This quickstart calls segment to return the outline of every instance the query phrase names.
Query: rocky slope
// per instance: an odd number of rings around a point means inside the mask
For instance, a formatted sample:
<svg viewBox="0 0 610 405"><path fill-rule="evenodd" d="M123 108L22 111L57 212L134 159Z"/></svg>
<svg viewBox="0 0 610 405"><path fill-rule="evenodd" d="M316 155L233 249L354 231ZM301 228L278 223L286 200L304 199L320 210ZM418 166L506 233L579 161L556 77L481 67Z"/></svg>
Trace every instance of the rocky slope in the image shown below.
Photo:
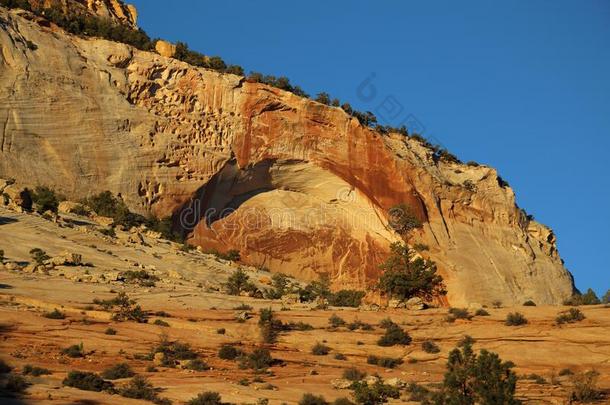
<svg viewBox="0 0 610 405"><path fill-rule="evenodd" d="M66 34L58 28L43 26L26 13L0 9L0 177L17 179L19 183L48 185L74 198L106 190L120 193L133 210L162 217L173 214L175 221L190 233L190 243L221 249L238 248L246 262L311 280L327 272L336 287L363 287L374 282L390 243L401 238L387 227L387 209L398 203L407 203L425 224L413 237L410 243L426 243L431 249L423 254L436 261L448 287L450 304L487 303L496 300L516 304L532 298L536 303L557 303L572 294L573 283L559 256L551 229L526 218L516 205L513 190L498 179L495 169L438 161L420 142L394 134L384 136L363 126L340 109L326 106L265 85L247 82L241 77L197 68L169 58L100 39L83 39ZM135 24L135 12L129 14L129 24ZM91 2L86 3L110 5L115 1Z"/></svg>

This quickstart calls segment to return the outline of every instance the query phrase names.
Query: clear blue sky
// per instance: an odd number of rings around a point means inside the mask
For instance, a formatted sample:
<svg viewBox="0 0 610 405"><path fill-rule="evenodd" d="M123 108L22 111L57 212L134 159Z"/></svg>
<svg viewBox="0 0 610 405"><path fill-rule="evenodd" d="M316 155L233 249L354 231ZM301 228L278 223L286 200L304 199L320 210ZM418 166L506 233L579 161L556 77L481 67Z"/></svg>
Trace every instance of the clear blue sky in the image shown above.
<svg viewBox="0 0 610 405"><path fill-rule="evenodd" d="M238 1L177 0L170 2L131 0L138 8L140 25L152 36L187 42L193 49L266 74L285 75L312 95L324 90L359 109L374 111L382 101L391 96L404 108L398 117L387 120L394 125L411 114L425 129L424 135L441 143L464 161L473 160L494 166L517 192L518 204L556 231L561 254L581 290L591 286L600 294L610 288L610 0L429 1L316 0L288 2L276 0ZM358 85L373 73L377 94L371 102L358 95Z"/></svg>

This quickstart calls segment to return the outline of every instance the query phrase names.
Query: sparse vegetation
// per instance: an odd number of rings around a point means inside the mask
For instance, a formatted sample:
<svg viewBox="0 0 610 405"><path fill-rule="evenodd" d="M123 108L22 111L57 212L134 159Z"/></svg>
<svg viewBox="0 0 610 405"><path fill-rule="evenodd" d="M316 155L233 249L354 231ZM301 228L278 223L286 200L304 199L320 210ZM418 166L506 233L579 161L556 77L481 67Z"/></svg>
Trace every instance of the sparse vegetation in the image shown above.
<svg viewBox="0 0 610 405"><path fill-rule="evenodd" d="M337 328L345 325L346 324L345 320L341 318L335 314L333 314L329 319L329 326L332 328Z"/></svg>
<svg viewBox="0 0 610 405"><path fill-rule="evenodd" d="M528 322L524 315L518 312L513 312L515 313L509 313L506 318L505 323L505 325L510 326L518 326L527 324Z"/></svg>
<svg viewBox="0 0 610 405"><path fill-rule="evenodd" d="M237 268L231 275L225 285L228 294L233 295L238 295L243 292L251 292L258 289L249 281L249 277L246 273L242 268Z"/></svg>
<svg viewBox="0 0 610 405"><path fill-rule="evenodd" d="M604 396L603 392L598 387L599 373L593 370L571 375L570 379L572 384L572 388L570 394L570 401L593 402L603 398Z"/></svg>
<svg viewBox="0 0 610 405"><path fill-rule="evenodd" d="M317 396L310 393L305 393L302 397L298 404L301 405L327 405L329 404L325 399L323 396Z"/></svg>
<svg viewBox="0 0 610 405"><path fill-rule="evenodd" d="M321 356L326 355L331 351L330 347L318 342L312 347L311 352L313 354L317 356Z"/></svg>
<svg viewBox="0 0 610 405"><path fill-rule="evenodd" d="M120 273L120 277L126 282L132 284L137 284L143 287L154 287L156 282L160 280L158 276L150 274L145 270L139 270L137 271L129 270L124 272Z"/></svg>
<svg viewBox="0 0 610 405"><path fill-rule="evenodd" d="M415 253L405 244L396 242L391 244L391 256L379 267L384 271L379 280L378 286L382 292L387 294L391 297L404 301L412 297L417 297L430 301L433 297L446 294L446 291L441 276L436 273L436 265L431 261L426 260L420 257L415 258Z"/></svg>
<svg viewBox="0 0 610 405"><path fill-rule="evenodd" d="M188 405L223 405L222 400L220 394L216 392L207 391L199 394L194 398L193 398L186 403Z"/></svg>
<svg viewBox="0 0 610 405"><path fill-rule="evenodd" d="M493 404L516 405L521 402L514 398L517 378L512 369L515 365L510 362L503 362L497 354L482 349L478 356L472 349L472 339L464 339L460 346L451 351L447 363L447 371L440 391L433 394L434 403L441 405L462 404L466 405L483 404Z"/></svg>
<svg viewBox="0 0 610 405"><path fill-rule="evenodd" d="M108 390L113 388L113 384L106 381L96 373L80 371L71 371L63 381L63 385L87 391L93 391L98 392Z"/></svg>
<svg viewBox="0 0 610 405"><path fill-rule="evenodd" d="M37 186L31 194L32 201L36 204L36 210L39 214L43 214L45 212L50 211L57 214L59 203L61 198L57 196L53 190L48 187L44 186Z"/></svg>
<svg viewBox="0 0 610 405"><path fill-rule="evenodd" d="M186 369L196 371L205 371L210 369L210 366L204 361L200 359L192 359L194 360L189 360L184 367Z"/></svg>
<svg viewBox="0 0 610 405"><path fill-rule="evenodd" d="M274 318L273 311L269 308L264 308L260 310L259 322L258 323L260 330L262 339L264 343L273 343L276 341L279 334L284 328L282 322Z"/></svg>
<svg viewBox="0 0 610 405"><path fill-rule="evenodd" d="M386 347L390 346L399 345L409 345L412 340L408 333L398 326L394 324L388 327L385 333L377 342L378 345Z"/></svg>
<svg viewBox="0 0 610 405"><path fill-rule="evenodd" d="M475 316L488 316L490 315L488 311L482 308L480 308L475 312Z"/></svg>
<svg viewBox="0 0 610 405"><path fill-rule="evenodd" d="M523 306L536 306L535 302L531 300L528 300L523 303Z"/></svg>
<svg viewBox="0 0 610 405"><path fill-rule="evenodd" d="M28 364L23 367L22 373L25 375L30 375L36 377L44 375L49 375L53 373L48 369L35 366Z"/></svg>
<svg viewBox="0 0 610 405"><path fill-rule="evenodd" d="M446 321L453 322L457 319L462 319L471 320L472 316L467 309L463 308L450 308L448 312L450 314L446 317Z"/></svg>
<svg viewBox="0 0 610 405"><path fill-rule="evenodd" d="M571 308L567 311L560 312L556 318L556 323L559 325L567 323L574 323L579 322L585 319L585 315L577 308Z"/></svg>
<svg viewBox="0 0 610 405"><path fill-rule="evenodd" d="M403 363L402 359L387 357L381 357L373 355L369 355L367 358L367 363L370 364L379 366L385 368L394 368L399 365Z"/></svg>
<svg viewBox="0 0 610 405"><path fill-rule="evenodd" d="M333 306L342 307L352 307L356 308L360 306L365 293L364 291L350 290L340 290L335 293L331 294L329 298L329 304Z"/></svg>
<svg viewBox="0 0 610 405"><path fill-rule="evenodd" d="M45 251L39 248L34 248L29 251L32 260L38 265L43 265L46 261L50 259L50 258Z"/></svg>
<svg viewBox="0 0 610 405"><path fill-rule="evenodd" d="M560 376L564 376L571 375L575 374L569 368L565 368L561 370L560 370L558 374Z"/></svg>
<svg viewBox="0 0 610 405"><path fill-rule="evenodd" d="M219 358L226 360L234 360L239 357L243 355L242 351L233 346L228 344L225 344L220 347L218 354Z"/></svg>
<svg viewBox="0 0 610 405"><path fill-rule="evenodd" d="M171 342L166 335L162 334L158 344L153 349L151 353L151 358L157 353L163 353L162 365L166 367L175 367L177 360L192 360L197 358L197 353L192 350L188 344L177 341Z"/></svg>
<svg viewBox="0 0 610 405"><path fill-rule="evenodd" d="M145 400L163 405L172 403L170 401L159 397L157 391L151 383L144 377L137 375L130 380L128 385L121 388L118 392L121 396L128 398Z"/></svg>
<svg viewBox="0 0 610 405"><path fill-rule="evenodd" d="M104 300L94 299L93 303L100 306L105 310L113 310L112 319L117 322L130 321L134 321L140 323L145 323L148 319L148 314L142 310L142 308L138 305L136 300L130 299L126 293L120 292L117 296L109 300Z"/></svg>
<svg viewBox="0 0 610 405"><path fill-rule="evenodd" d="M359 381L363 379L367 375L366 372L361 371L353 367L346 369L343 372L343 378L352 381Z"/></svg>
<svg viewBox="0 0 610 405"><path fill-rule="evenodd" d="M240 368L250 368L256 370L263 370L269 368L274 362L269 350L265 348L257 348L251 353L245 356L241 356L240 361Z"/></svg>
<svg viewBox="0 0 610 405"><path fill-rule="evenodd" d="M354 382L351 387L356 403L366 405L370 404L374 405L386 403L391 398L397 399L400 397L400 393L398 389L379 381L371 385L370 385L365 382Z"/></svg>
<svg viewBox="0 0 610 405"><path fill-rule="evenodd" d="M427 341L422 342L422 350L427 353L433 354L441 352L440 351L440 349L438 345L434 342L430 340L425 340Z"/></svg>
<svg viewBox="0 0 610 405"><path fill-rule="evenodd" d="M105 379L109 380L113 380L133 377L135 374L131 368L127 363L119 363L105 370L100 375Z"/></svg>
<svg viewBox="0 0 610 405"><path fill-rule="evenodd" d="M117 333L117 332L114 328L110 327L106 329L104 333L107 335L116 335Z"/></svg>
<svg viewBox="0 0 610 405"><path fill-rule="evenodd" d="M498 309L502 307L502 302L498 300L496 300L492 302L492 306L496 309Z"/></svg>
<svg viewBox="0 0 610 405"><path fill-rule="evenodd" d="M78 344L75 344L61 350L61 353L69 357L74 358L81 358L85 356L84 349L84 347L82 343Z"/></svg>
<svg viewBox="0 0 610 405"><path fill-rule="evenodd" d="M164 327L168 327L170 326L168 322L165 321L160 319L156 319L153 323L155 325Z"/></svg>
<svg viewBox="0 0 610 405"><path fill-rule="evenodd" d="M43 313L43 317L50 319L61 320L65 319L66 317L67 316L56 308L52 311Z"/></svg>
<svg viewBox="0 0 610 405"><path fill-rule="evenodd" d="M411 207L403 203L404 204L399 204L390 208L388 212L389 222L390 227L398 233L402 235L408 235L413 230L422 227L422 223Z"/></svg>

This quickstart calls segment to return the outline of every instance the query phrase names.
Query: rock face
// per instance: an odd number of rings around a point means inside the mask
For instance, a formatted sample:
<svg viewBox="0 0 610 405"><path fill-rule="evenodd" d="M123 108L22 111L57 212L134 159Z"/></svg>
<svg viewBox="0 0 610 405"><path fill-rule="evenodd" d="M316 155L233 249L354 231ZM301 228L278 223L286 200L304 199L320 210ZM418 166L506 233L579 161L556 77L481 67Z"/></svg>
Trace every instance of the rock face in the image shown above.
<svg viewBox="0 0 610 405"><path fill-rule="evenodd" d="M45 27L0 7L0 177L17 179L22 184L51 186L74 200L104 190L120 193L133 210L163 217L174 214L175 224L189 232L189 242L218 250L238 249L244 261L309 280L326 272L336 288L360 288L374 283L380 272L378 264L385 259L391 242L401 240L387 225L387 210L397 203L407 203L425 224L409 242L427 244L430 250L422 254L436 261L449 289L448 301L454 305L499 300L507 304L533 299L538 304L559 302L572 294L572 277L562 265L551 229L526 218L516 205L514 194L491 167L462 165L435 159L432 152L418 141L395 134L383 135L364 127L339 108L329 107L265 85L246 82L243 77L196 68L169 58L100 39L82 39ZM114 1L87 1L114 10ZM33 51L27 41L37 45Z"/></svg>
<svg viewBox="0 0 610 405"><path fill-rule="evenodd" d="M58 6L70 11L80 13L88 13L109 19L115 22L129 26L133 28L137 28L137 10L133 5L125 4L121 1L117 0L28 0L33 7L46 8L53 6Z"/></svg>

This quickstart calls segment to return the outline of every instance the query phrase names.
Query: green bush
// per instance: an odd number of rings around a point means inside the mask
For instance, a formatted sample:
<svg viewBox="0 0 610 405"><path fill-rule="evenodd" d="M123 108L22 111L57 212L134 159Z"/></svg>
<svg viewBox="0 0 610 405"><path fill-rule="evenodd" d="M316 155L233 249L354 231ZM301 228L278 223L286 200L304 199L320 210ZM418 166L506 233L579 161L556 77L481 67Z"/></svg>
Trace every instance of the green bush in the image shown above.
<svg viewBox="0 0 610 405"><path fill-rule="evenodd" d="M396 325L392 325L386 329L385 334L378 340L377 345L387 347L397 345L409 345L412 340L408 333L403 330L403 329Z"/></svg>
<svg viewBox="0 0 610 405"><path fill-rule="evenodd" d="M482 308L478 309L477 310L475 313L475 316L488 316L490 315L489 312Z"/></svg>
<svg viewBox="0 0 610 405"><path fill-rule="evenodd" d="M260 310L260 314L258 323L260 328L261 336L264 343L273 343L277 340L277 336L279 335L280 331L284 330L284 326L280 320L274 319L273 311L269 308L264 308Z"/></svg>
<svg viewBox="0 0 610 405"><path fill-rule="evenodd" d="M167 327L171 326L167 322L160 319L156 319L153 323L155 325L165 327Z"/></svg>
<svg viewBox="0 0 610 405"><path fill-rule="evenodd" d="M383 319L379 322L379 327L386 329L390 327L398 325L396 323L392 321L392 319L388 317Z"/></svg>
<svg viewBox="0 0 610 405"><path fill-rule="evenodd" d="M412 382L406 386L406 392L409 394L408 399L409 401L420 402L425 404L429 403L430 391L426 388L416 383Z"/></svg>
<svg viewBox="0 0 610 405"><path fill-rule="evenodd" d="M585 316L578 308L572 308L568 311L560 312L556 318L556 323L560 325L567 323L575 323L584 320Z"/></svg>
<svg viewBox="0 0 610 405"><path fill-rule="evenodd" d="M560 370L558 374L560 376L564 376L571 375L575 374L569 368L565 368L561 370Z"/></svg>
<svg viewBox="0 0 610 405"><path fill-rule="evenodd" d="M384 384L379 381L372 385L369 385L365 382L354 382L351 387L355 401L359 404L382 404L388 402L389 398L397 399L400 397L400 393L397 388Z"/></svg>
<svg viewBox="0 0 610 405"><path fill-rule="evenodd" d="M215 392L207 391L209 392L204 392L199 394L194 398L190 400L185 404L189 405L223 405L221 397L219 393Z"/></svg>
<svg viewBox="0 0 610 405"><path fill-rule="evenodd" d="M205 371L210 369L210 366L204 361L200 359L194 359L187 362L184 368L195 371Z"/></svg>
<svg viewBox="0 0 610 405"><path fill-rule="evenodd" d="M31 192L32 201L36 204L38 213L41 214L47 211L57 213L60 200L60 198L56 195L54 191L47 187L43 186L37 186L32 194Z"/></svg>
<svg viewBox="0 0 610 405"><path fill-rule="evenodd" d="M66 318L66 315L62 312L57 309L52 310L54 311L43 313L43 317L50 319L52 319L61 320Z"/></svg>
<svg viewBox="0 0 610 405"><path fill-rule="evenodd" d="M319 356L327 355L330 351L330 347L318 342L313 346L311 350L312 354Z"/></svg>
<svg viewBox="0 0 610 405"><path fill-rule="evenodd" d="M332 294L330 290L330 281L327 276L323 276L320 280L310 282L306 287L298 289L298 293L300 297L301 302L311 302L319 298L329 299Z"/></svg>
<svg viewBox="0 0 610 405"><path fill-rule="evenodd" d="M340 360L343 361L347 360L347 358L344 354L340 353L336 353L334 356L335 361L336 360Z"/></svg>
<svg viewBox="0 0 610 405"><path fill-rule="evenodd" d="M426 352L427 353L433 354L441 352L440 351L440 349L438 345L434 342L430 340L425 340L427 341L422 342L422 350Z"/></svg>
<svg viewBox="0 0 610 405"><path fill-rule="evenodd" d="M45 251L39 248L34 248L29 251L31 257L37 265L43 265L45 261L49 260L50 256L47 255Z"/></svg>
<svg viewBox="0 0 610 405"><path fill-rule="evenodd" d="M242 268L238 268L230 275L226 284L225 285L228 294L233 295L238 295L242 292L247 291L250 287L249 277L246 273Z"/></svg>
<svg viewBox="0 0 610 405"><path fill-rule="evenodd" d="M85 356L83 344L81 343L77 345L72 345L68 347L61 350L61 353L69 357L74 358L81 358Z"/></svg>
<svg viewBox="0 0 610 405"><path fill-rule="evenodd" d="M63 381L63 385L87 391L93 391L98 392L108 390L113 388L113 384L106 381L97 374L91 372L75 371L71 371Z"/></svg>
<svg viewBox="0 0 610 405"><path fill-rule="evenodd" d="M240 367L243 368L250 368L256 370L262 370L267 368L271 366L274 362L274 361L269 350L264 348L258 348L251 353L246 356L241 356Z"/></svg>
<svg viewBox="0 0 610 405"><path fill-rule="evenodd" d="M610 288L605 294L602 299L602 302L606 304L610 304ZM1 257L2 255L0 253L0 260L1 262Z"/></svg>
<svg viewBox="0 0 610 405"><path fill-rule="evenodd" d="M110 327L106 329L104 333L107 335L116 335L117 333L118 332L114 329Z"/></svg>
<svg viewBox="0 0 610 405"><path fill-rule="evenodd" d="M524 315L518 312L513 312L515 313L509 313L506 318L505 323L505 325L510 326L515 326L524 325L528 323L528 322Z"/></svg>
<svg viewBox="0 0 610 405"><path fill-rule="evenodd" d="M0 390L0 395L4 391L11 394L21 394L26 390L29 385L27 381L21 376L13 374L9 374L6 378L4 385L3 390Z"/></svg>
<svg viewBox="0 0 610 405"><path fill-rule="evenodd" d="M314 329L314 327L310 324L300 321L295 323L291 322L285 326L290 330L305 331L309 331Z"/></svg>
<svg viewBox="0 0 610 405"><path fill-rule="evenodd" d="M228 344L225 344L220 347L218 354L219 358L226 360L234 360L239 357L243 355L242 351L233 346Z"/></svg>
<svg viewBox="0 0 610 405"><path fill-rule="evenodd" d="M343 378L352 381L359 381L366 377L366 372L363 372L353 367L351 368L345 369L343 373Z"/></svg>
<svg viewBox="0 0 610 405"><path fill-rule="evenodd" d="M355 405L353 402L346 398L344 397L337 398L337 399L330 404L334 405Z"/></svg>
<svg viewBox="0 0 610 405"><path fill-rule="evenodd" d="M126 282L132 284L137 284L144 287L151 287L155 286L155 282L161 280L158 276L150 274L145 270L138 270L136 271L130 270L121 272L119 276Z"/></svg>
<svg viewBox="0 0 610 405"><path fill-rule="evenodd" d="M451 351L447 362L447 370L440 391L433 394L434 403L441 405L463 404L468 405L481 404L490 405L495 404L516 405L521 403L514 398L517 378L512 369L515 365L510 362L503 362L497 354L482 349L478 356L472 351L472 339L465 339L458 348Z"/></svg>
<svg viewBox="0 0 610 405"><path fill-rule="evenodd" d="M430 300L434 297L447 294L441 276L436 274L436 266L434 262L423 259L420 257L414 258L415 253L405 244L396 242L391 244L391 256L379 267L384 271L379 280L378 286L382 292L387 294L391 297L404 300L414 297L419 297L425 300Z"/></svg>
<svg viewBox="0 0 610 405"><path fill-rule="evenodd" d="M113 312L112 319L117 322L130 321L134 321L140 323L146 323L148 319L148 314L138 305L136 300L130 299L126 293L120 292L117 296L109 300L102 300L94 299L94 304L99 305L105 310L112 310Z"/></svg>
<svg viewBox="0 0 610 405"><path fill-rule="evenodd" d="M308 393L307 393L302 396L302 397L298 404L301 405L327 405L329 404L325 399L323 396L316 396L312 394Z"/></svg>
<svg viewBox="0 0 610 405"><path fill-rule="evenodd" d="M391 207L388 212L389 222L390 227L398 233L402 235L408 235L413 229L421 228L423 224L420 219L416 216L411 207L403 203Z"/></svg>
<svg viewBox="0 0 610 405"><path fill-rule="evenodd" d="M165 335L162 335L160 341L153 349L150 356L154 358L154 354L159 353L164 353L163 363L162 365L166 367L174 367L178 360L192 360L197 358L197 353L192 350L189 344L176 341L174 342L170 342Z"/></svg>
<svg viewBox="0 0 610 405"><path fill-rule="evenodd" d="M448 321L452 322L456 320L457 319L464 319L468 320L472 319L472 314L471 316L467 309L463 308L450 308L448 312L449 314L447 318Z"/></svg>
<svg viewBox="0 0 610 405"><path fill-rule="evenodd" d="M531 300L528 300L523 303L523 306L536 306L535 302Z"/></svg>
<svg viewBox="0 0 610 405"><path fill-rule="evenodd" d="M363 322L359 320L356 320L347 325L347 328L352 331L360 329L365 331L369 331L374 329L372 325Z"/></svg>
<svg viewBox="0 0 610 405"><path fill-rule="evenodd" d="M158 396L157 389L144 377L137 375L132 378L127 386L121 388L118 392L121 396L128 398L145 400L160 404L167 404L171 402Z"/></svg>
<svg viewBox="0 0 610 405"><path fill-rule="evenodd" d="M399 365L403 363L402 359L387 357L380 357L373 355L369 355L367 358L367 363L372 365L376 365L385 368L394 368Z"/></svg>
<svg viewBox="0 0 610 405"><path fill-rule="evenodd" d="M570 402L574 401L585 402L594 402L604 398L604 393L598 387L599 372L593 371L588 371L581 373L571 375L570 379L572 384L572 389L570 395Z"/></svg>
<svg viewBox="0 0 610 405"><path fill-rule="evenodd" d="M330 318L329 319L329 323L330 327L335 328L337 328L345 325L346 324L345 320L344 320L335 314L332 314Z"/></svg>
<svg viewBox="0 0 610 405"><path fill-rule="evenodd" d="M30 375L36 377L44 375L49 375L53 373L48 369L35 366L28 364L23 367L23 371L22 371L24 375Z"/></svg>
<svg viewBox="0 0 610 405"><path fill-rule="evenodd" d="M133 377L135 374L131 368L127 363L119 363L103 371L101 375L104 379L113 380Z"/></svg>
<svg viewBox="0 0 610 405"><path fill-rule="evenodd" d="M341 290L329 296L329 304L333 306L342 307L352 307L356 308L360 306L365 293L364 291L350 290Z"/></svg>

